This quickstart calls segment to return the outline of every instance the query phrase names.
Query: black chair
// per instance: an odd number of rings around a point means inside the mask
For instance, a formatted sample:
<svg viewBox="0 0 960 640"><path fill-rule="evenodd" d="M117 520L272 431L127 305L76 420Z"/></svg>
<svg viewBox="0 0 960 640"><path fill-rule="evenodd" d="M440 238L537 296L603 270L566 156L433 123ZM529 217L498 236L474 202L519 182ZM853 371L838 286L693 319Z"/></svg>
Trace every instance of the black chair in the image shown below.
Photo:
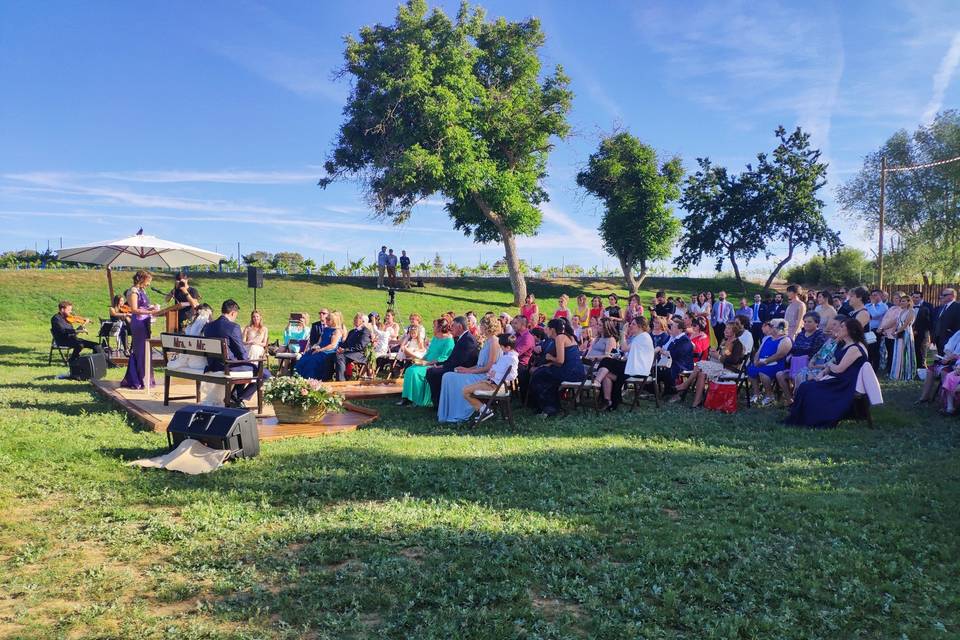
<svg viewBox="0 0 960 640"><path fill-rule="evenodd" d="M727 372L722 374L717 381L722 382L732 382L736 384L738 394L743 391L746 403L746 407L750 408L751 404L750 395L750 388L749 379L747 375L747 369L752 359L748 354L742 360L736 372Z"/></svg>
<svg viewBox="0 0 960 640"><path fill-rule="evenodd" d="M630 409L631 413L639 404L639 400L644 394L643 390L648 384L652 383L654 387L653 394L657 408L660 408L662 395L661 387L656 374L656 360L651 367L651 371L645 375L636 375L627 377L624 382L624 391L629 389L633 391L633 396Z"/></svg>
<svg viewBox="0 0 960 640"><path fill-rule="evenodd" d="M69 346L58 344L51 328L51 337L52 335L50 350L48 357L48 366L52 364L52 357L55 350L57 351L64 365L69 365L69 360L68 356L73 353L74 345Z"/></svg>
<svg viewBox="0 0 960 640"><path fill-rule="evenodd" d="M482 389L475 390L472 394L474 398L484 401L484 408L500 414L501 419L506 419L511 428L515 427L512 411L512 400L513 392L517 390L517 382L516 378L512 381L508 383L506 379L510 372L509 369L501 378L493 391Z"/></svg>

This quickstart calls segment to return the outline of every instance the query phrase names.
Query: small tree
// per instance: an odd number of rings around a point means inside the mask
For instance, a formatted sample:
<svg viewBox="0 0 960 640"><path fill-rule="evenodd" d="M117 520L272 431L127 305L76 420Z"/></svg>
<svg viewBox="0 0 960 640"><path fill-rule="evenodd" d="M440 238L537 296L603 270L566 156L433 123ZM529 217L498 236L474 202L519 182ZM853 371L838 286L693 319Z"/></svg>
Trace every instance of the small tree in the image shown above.
<svg viewBox="0 0 960 640"><path fill-rule="evenodd" d="M651 261L668 258L681 225L666 204L679 198L683 171L680 158L675 157L659 166L655 151L630 134L623 132L604 139L595 153L590 156L587 168L577 174L577 184L603 202L605 211L600 227L600 234L607 252L618 259L628 290L635 294L648 274L648 265ZM634 270L639 267L639 277L634 277Z"/></svg>
<svg viewBox="0 0 960 640"><path fill-rule="evenodd" d="M266 269L272 268L274 255L264 251L256 251L243 257L243 260L246 265L258 267Z"/></svg>
<svg viewBox="0 0 960 640"><path fill-rule="evenodd" d="M303 256L299 253L295 252L279 252L273 256L272 265L273 268L293 273L295 273L301 270L304 260Z"/></svg>
<svg viewBox="0 0 960 640"><path fill-rule="evenodd" d="M542 218L537 205L548 199L542 185L552 138L568 134L566 115L572 99L567 78L559 67L542 79L539 51L546 40L537 19L514 23L501 19L489 23L481 10L462 5L455 22L438 10L429 13L425 0L410 0L398 9L394 24L362 28L359 39L347 38L344 73L354 79L337 144L325 165L327 175L319 183L324 187L343 177L363 177L374 212L398 223L409 219L413 205L437 192L447 200L446 209L456 227L480 243L499 242L504 246L516 304L526 296L526 283L520 269L515 237L536 234Z"/></svg>

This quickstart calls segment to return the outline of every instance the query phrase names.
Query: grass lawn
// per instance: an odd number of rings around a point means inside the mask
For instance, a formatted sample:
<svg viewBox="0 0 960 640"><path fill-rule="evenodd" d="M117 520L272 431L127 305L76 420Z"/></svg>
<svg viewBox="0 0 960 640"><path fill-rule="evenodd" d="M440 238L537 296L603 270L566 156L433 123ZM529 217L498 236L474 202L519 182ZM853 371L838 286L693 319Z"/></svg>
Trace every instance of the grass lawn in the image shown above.
<svg viewBox="0 0 960 640"><path fill-rule="evenodd" d="M886 404L874 411L876 430L848 422L833 431L805 431L779 426L780 411L756 409L725 417L672 405L660 410L646 403L637 412L542 421L520 411L516 432L495 421L471 431L438 425L428 411L371 402L384 416L368 429L320 439L295 439L264 443L260 456L202 477L128 468L123 461L159 453L166 439L141 429L94 394L88 384L54 379L63 368L46 366L49 319L61 297L71 298L79 314L96 316L107 298L102 272L0 272L0 638L32 638L955 638L960 636L960 506L959 423L911 406L915 384L885 385ZM346 312L384 310L386 293L356 285L269 279L258 299L275 336L288 312L329 306ZM470 280L399 295L401 313L507 309L511 296L504 281ZM251 297L238 277L202 277L197 286L214 307L229 294L248 311ZM553 297L574 284L535 283L531 289L553 309ZM718 284L676 280L648 283L678 293ZM591 292L620 287L612 281L588 284Z"/></svg>

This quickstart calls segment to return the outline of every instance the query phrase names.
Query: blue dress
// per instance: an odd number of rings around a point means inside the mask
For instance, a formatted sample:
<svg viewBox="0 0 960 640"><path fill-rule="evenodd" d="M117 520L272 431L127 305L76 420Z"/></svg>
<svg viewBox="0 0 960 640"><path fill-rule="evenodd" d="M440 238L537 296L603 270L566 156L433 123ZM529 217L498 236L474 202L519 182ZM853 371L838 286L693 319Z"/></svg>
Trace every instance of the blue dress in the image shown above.
<svg viewBox="0 0 960 640"><path fill-rule="evenodd" d="M586 376L579 349L576 344L571 344L565 348L564 362L562 366L543 366L538 368L531 377L529 393L532 405L542 412L552 416L560 410L559 386L563 382L582 382ZM551 349L555 354L555 346Z"/></svg>
<svg viewBox="0 0 960 640"><path fill-rule="evenodd" d="M755 378L762 374L773 380L777 373L785 368L784 358L775 362L760 366L753 364L749 364L747 373L749 377ZM776 339L771 338L763 342L758 352L758 358L766 358L772 356L777 350L781 341L786 337L782 336Z"/></svg>
<svg viewBox="0 0 960 640"><path fill-rule="evenodd" d="M867 353L858 343L837 349L834 358L834 363L839 364L848 349L854 348L860 351L857 359L844 371L829 378L818 381L813 380L805 382L797 387L793 403L785 422L789 424L817 428L831 428L836 426L839 421L849 415L853 407L856 385L861 367L867 360Z"/></svg>
<svg viewBox="0 0 960 640"><path fill-rule="evenodd" d="M465 420L473 413L474 409L463 396L463 389L467 386L485 380L487 376L483 373L476 374L451 372L443 374L438 411L438 422L457 422ZM489 357L489 352L496 340L495 338L487 338L477 358L478 366L485 366Z"/></svg>
<svg viewBox="0 0 960 640"><path fill-rule="evenodd" d="M340 345L340 339L334 344L329 344L335 331L335 327L324 327L318 343L330 351L309 352L304 353L295 365L294 370L303 378L326 379L332 376L336 348Z"/></svg>

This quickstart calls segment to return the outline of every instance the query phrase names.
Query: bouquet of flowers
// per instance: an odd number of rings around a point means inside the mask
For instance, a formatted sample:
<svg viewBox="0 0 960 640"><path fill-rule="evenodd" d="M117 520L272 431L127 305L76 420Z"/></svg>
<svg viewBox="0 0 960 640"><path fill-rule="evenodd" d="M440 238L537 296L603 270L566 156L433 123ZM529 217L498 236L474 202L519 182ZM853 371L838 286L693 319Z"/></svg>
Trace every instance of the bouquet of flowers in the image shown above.
<svg viewBox="0 0 960 640"><path fill-rule="evenodd" d="M337 412L342 411L344 399L342 395L332 391L316 379L308 378L303 378L298 375L271 377L264 385L264 398L273 405L278 403L298 407L305 411L320 409L324 411Z"/></svg>

